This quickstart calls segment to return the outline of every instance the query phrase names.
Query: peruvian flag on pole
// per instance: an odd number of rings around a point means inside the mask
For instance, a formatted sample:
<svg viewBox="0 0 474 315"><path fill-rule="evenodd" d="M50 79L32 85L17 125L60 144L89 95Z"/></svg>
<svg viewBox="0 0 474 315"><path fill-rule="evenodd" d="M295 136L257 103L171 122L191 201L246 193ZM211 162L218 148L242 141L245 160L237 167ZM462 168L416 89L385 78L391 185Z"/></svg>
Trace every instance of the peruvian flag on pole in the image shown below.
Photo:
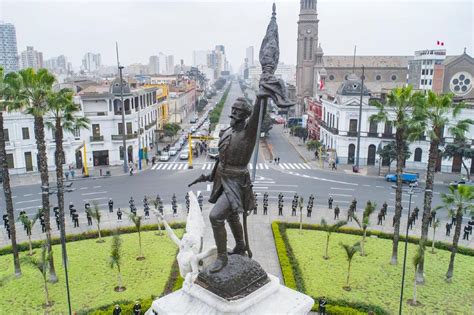
<svg viewBox="0 0 474 315"><path fill-rule="evenodd" d="M444 46L444 42L438 40L437 42L437 46Z"/></svg>

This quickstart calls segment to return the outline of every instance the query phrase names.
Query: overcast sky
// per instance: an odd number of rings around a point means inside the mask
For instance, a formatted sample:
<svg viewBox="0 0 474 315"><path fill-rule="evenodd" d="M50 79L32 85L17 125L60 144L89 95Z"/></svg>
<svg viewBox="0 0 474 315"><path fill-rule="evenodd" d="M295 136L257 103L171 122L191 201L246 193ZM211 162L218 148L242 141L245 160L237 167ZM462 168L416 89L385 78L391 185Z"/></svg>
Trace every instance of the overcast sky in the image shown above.
<svg viewBox="0 0 474 315"><path fill-rule="evenodd" d="M122 64L138 63L148 64L148 57L161 52L174 55L176 64L183 58L186 64L192 64L192 50L213 49L217 43L225 45L226 55L236 71L245 57L245 48L253 44L256 57L271 14L271 0L164 1L160 0L98 1L61 0L47 1L0 0L0 20L12 23L16 26L19 53L29 45L42 52L45 59L62 54L66 55L76 69L80 65L82 57L86 52L99 52L102 56L102 64L115 65L115 40L119 43ZM351 55L356 44L358 55L412 55L416 49L436 48L436 40L444 41L448 54L460 54L466 46L468 54L473 55L474 27L474 0L318 0L319 38L326 55ZM296 64L296 41L299 0L277 0L277 18L280 34L280 61L290 64Z"/></svg>

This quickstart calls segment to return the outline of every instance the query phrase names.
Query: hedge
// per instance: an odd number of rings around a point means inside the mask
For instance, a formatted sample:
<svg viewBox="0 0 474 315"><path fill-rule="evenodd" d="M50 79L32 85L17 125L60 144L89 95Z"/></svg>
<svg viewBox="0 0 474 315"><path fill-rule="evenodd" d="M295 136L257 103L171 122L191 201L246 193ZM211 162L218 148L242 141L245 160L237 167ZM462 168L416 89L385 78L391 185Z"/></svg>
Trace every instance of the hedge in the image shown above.
<svg viewBox="0 0 474 315"><path fill-rule="evenodd" d="M295 223L287 223L275 221L271 224L278 256L285 285L302 293L306 293L305 285L303 280L302 273L297 260L294 256L286 234L286 228L299 228L299 224ZM326 309L328 314L343 315L359 315L366 314L369 312L373 312L377 314L390 314L386 310L378 306L364 303L350 302L343 300L334 300L332 299L328 301ZM319 226L304 224L303 229L315 229L324 230ZM320 297L316 297L312 296L316 303L313 307L312 311L318 312L318 301Z"/></svg>
<svg viewBox="0 0 474 315"><path fill-rule="evenodd" d="M213 125L217 124L220 118L221 113L228 95L231 85L232 84L229 84L220 101L210 113L209 116L210 123ZM211 130L213 129L212 127Z"/></svg>

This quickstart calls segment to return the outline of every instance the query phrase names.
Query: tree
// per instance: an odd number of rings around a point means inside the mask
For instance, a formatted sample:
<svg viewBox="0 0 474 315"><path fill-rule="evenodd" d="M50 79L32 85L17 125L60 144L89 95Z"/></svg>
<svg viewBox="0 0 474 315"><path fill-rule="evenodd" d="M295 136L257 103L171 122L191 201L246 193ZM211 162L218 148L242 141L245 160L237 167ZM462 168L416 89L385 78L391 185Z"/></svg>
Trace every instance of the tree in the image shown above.
<svg viewBox="0 0 474 315"><path fill-rule="evenodd" d="M433 231L432 244L432 248L431 253L435 253L434 249L435 247L435 233L437 228L439 227L440 223L439 219L436 219L432 224Z"/></svg>
<svg viewBox="0 0 474 315"><path fill-rule="evenodd" d="M323 217L321 220L321 225L323 230L327 233L326 237L326 241L325 254L323 257L325 260L329 259L328 252L330 237L333 232L337 232L341 227L347 224L347 221L342 220L332 225L328 225L325 219Z"/></svg>
<svg viewBox="0 0 474 315"><path fill-rule="evenodd" d="M39 270L42 276L45 295L45 302L44 307L48 307L52 305L52 301L50 300L48 288L48 281L47 279L48 269L51 264L49 262L52 258L52 251L49 250L47 243L43 243L42 248L41 255L39 259L34 256L23 256L22 261L31 265L38 270Z"/></svg>
<svg viewBox="0 0 474 315"><path fill-rule="evenodd" d="M118 273L118 286L113 289L117 292L121 292L125 290L126 289L122 284L121 265L122 267L122 239L121 239L119 234L117 232L113 237L112 239L111 250L109 258L109 264L111 269L114 269L114 267L117 267Z"/></svg>
<svg viewBox="0 0 474 315"><path fill-rule="evenodd" d="M39 209L36 215L31 219L25 214L21 214L19 217L19 221L26 227L27 237L28 235L29 249L29 254L27 255L31 256L34 254L32 248L31 232L35 224L41 215L43 209Z"/></svg>
<svg viewBox="0 0 474 315"><path fill-rule="evenodd" d="M181 128L179 124L175 123L165 123L163 127L164 133L165 136L173 138L178 132Z"/></svg>
<svg viewBox="0 0 474 315"><path fill-rule="evenodd" d="M412 120L410 116L417 103L421 102L424 96L419 92L414 93L412 87L408 86L393 89L388 95L385 103L374 100L370 103L378 109L378 113L370 117L371 121L390 123L392 120L396 129L395 139L396 159L397 163L396 172L397 178L395 200L395 218L394 233L392 251L391 264L398 264L398 247L400 228L400 222L402 207L402 180L401 175L403 171L405 159L404 150L406 144L406 140L412 131Z"/></svg>
<svg viewBox="0 0 474 315"><path fill-rule="evenodd" d="M266 134L272 129L274 122L274 120L270 117L271 116L267 113L266 112L263 118L261 128L261 132L265 133Z"/></svg>
<svg viewBox="0 0 474 315"><path fill-rule="evenodd" d="M50 210L49 199L49 179L47 158L44 125L44 117L48 110L48 98L52 90L52 86L55 81L55 77L45 69L40 69L36 72L31 68L18 71L19 81L17 88L18 100L26 106L26 113L34 116L34 131L38 154L39 170L41 179L42 195L42 207L44 210L46 234L46 241L49 251L52 252L51 239ZM57 282L57 278L55 270L53 257L51 255L49 270L49 278L52 283Z"/></svg>
<svg viewBox="0 0 474 315"><path fill-rule="evenodd" d="M424 258L424 253L425 247L423 243L419 243L417 250L414 256L412 261L414 268L415 273L414 280L414 294L412 302L411 300L411 305L416 306L417 304L417 281L416 272L418 267L422 262Z"/></svg>
<svg viewBox="0 0 474 315"><path fill-rule="evenodd" d="M4 72L2 67L0 67L0 163L3 191L4 189L6 211L10 225L10 236L12 247L13 259L15 274L17 277L21 276L20 260L16 238L16 232L14 210L13 206L12 195L7 158L4 129L4 122L3 113L9 111L18 109L20 103L10 101L16 96L15 82L16 73L11 73L4 77Z"/></svg>
<svg viewBox="0 0 474 315"><path fill-rule="evenodd" d="M448 270L446 274L446 280L451 281L453 276L454 268L454 264L455 256L457 252L459 239L461 234L462 220L464 214L468 213L468 211L473 212L474 210L474 205L472 204L474 201L474 188L470 186L462 185L458 185L457 188L449 186L450 194L441 193L441 197L443 202L443 206L439 206L435 209L444 208L449 211L453 211L456 218L455 224L455 232L453 238L453 244L452 244L450 260Z"/></svg>
<svg viewBox="0 0 474 315"><path fill-rule="evenodd" d="M63 145L64 135L64 131L72 133L76 129L87 128L89 122L88 118L75 116L80 110L79 106L73 103L73 91L69 89L62 89L57 92L50 92L47 98L47 103L48 107L47 112L47 116L51 118L52 121L46 121L46 126L55 133L55 144L56 148L55 153L55 161L57 185L57 197L61 223L65 227L64 204L64 181L63 166L66 162Z"/></svg>
<svg viewBox="0 0 474 315"><path fill-rule="evenodd" d="M360 244L361 243L357 242L355 244L351 246L346 244L339 244L344 248L346 255L346 256L348 263L348 268L346 282L346 286L343 287L344 290L348 291L352 290L351 289L349 282L351 269L351 265L353 258L354 254L359 251L360 251Z"/></svg>
<svg viewBox="0 0 474 315"><path fill-rule="evenodd" d="M101 219L101 215L98 203L97 201L93 201L93 209L89 208L86 210L87 214L93 218L96 223L98 231L99 239L97 242L97 243L101 243L105 242L101 237L100 223Z"/></svg>
<svg viewBox="0 0 474 315"><path fill-rule="evenodd" d="M306 146L308 151L316 151L320 149L321 145L321 143L317 140L313 140L313 139L306 142Z"/></svg>
<svg viewBox="0 0 474 315"><path fill-rule="evenodd" d="M361 256L366 256L365 249L364 251L364 246L366 238L366 232L368 227L370 223L370 217L373 213L375 210L376 206L375 202L373 205L370 200L368 201L364 210L363 214L362 221L358 219L358 218L353 212L352 216L355 221L359 227L363 230L363 236L361 244Z"/></svg>
<svg viewBox="0 0 474 315"><path fill-rule="evenodd" d="M474 121L470 119L465 119L457 122L454 126L449 129L450 133L455 137L453 143L448 143L444 148L443 157L449 159L459 156L461 159L462 164L466 172L467 179L470 180L470 169L467 167L465 159L474 159L474 150L471 146L471 139L466 138L466 133L468 132L471 125L474 124Z"/></svg>
<svg viewBox="0 0 474 315"><path fill-rule="evenodd" d="M427 96L423 98L423 102L417 102L413 115L413 120L414 132L410 136L411 140L419 139L420 136L428 135L430 139L430 144L426 174L426 180L420 242L426 243L428 237L429 227L429 218L431 210L433 193L433 187L436 163L439 156L438 148L443 136L443 131L445 127L450 125L450 121L457 118L465 107L465 103L454 103L452 94L439 95L429 90ZM463 135L462 130L458 130L459 126L467 130L473 121L469 119L460 121L457 126L451 127L450 130L453 135ZM424 260L421 260L417 272L417 279L418 283L424 283Z"/></svg>
<svg viewBox="0 0 474 315"><path fill-rule="evenodd" d="M377 152L383 160L388 160L389 162L389 168L388 172L390 173L391 164L397 157L396 145L394 141L393 141L380 148L379 148ZM411 155L411 152L408 144L405 141L403 151L403 158L405 162Z"/></svg>
<svg viewBox="0 0 474 315"><path fill-rule="evenodd" d="M144 260L145 258L143 254L142 248L141 235L142 216L137 215L133 213L129 213L129 218L134 224L136 228L138 233L139 243L139 255L137 258L137 260Z"/></svg>

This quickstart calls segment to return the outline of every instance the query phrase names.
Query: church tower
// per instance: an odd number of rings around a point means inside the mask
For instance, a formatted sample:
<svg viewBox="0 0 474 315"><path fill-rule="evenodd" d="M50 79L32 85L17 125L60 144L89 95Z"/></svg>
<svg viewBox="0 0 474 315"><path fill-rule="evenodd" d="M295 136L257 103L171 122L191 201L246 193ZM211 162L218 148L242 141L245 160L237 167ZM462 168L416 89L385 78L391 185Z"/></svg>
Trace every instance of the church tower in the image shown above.
<svg viewBox="0 0 474 315"><path fill-rule="evenodd" d="M297 52L296 83L296 94L298 102L295 109L295 114L298 116L302 115L304 110L304 97L312 97L315 95L314 86L315 76L316 54L318 46L318 24L319 20L317 18L317 0L300 0L300 11L298 23Z"/></svg>

